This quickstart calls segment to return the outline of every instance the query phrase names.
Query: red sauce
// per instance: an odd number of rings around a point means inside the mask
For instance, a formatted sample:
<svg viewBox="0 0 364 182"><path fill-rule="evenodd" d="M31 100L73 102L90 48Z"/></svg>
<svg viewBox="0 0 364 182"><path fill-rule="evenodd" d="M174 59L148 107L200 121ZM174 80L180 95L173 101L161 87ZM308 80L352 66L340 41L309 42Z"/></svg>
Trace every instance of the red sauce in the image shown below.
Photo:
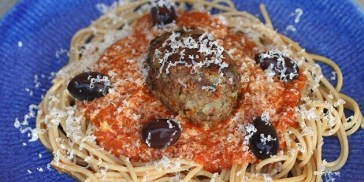
<svg viewBox="0 0 364 182"><path fill-rule="evenodd" d="M252 118L260 115L269 108L275 111L272 121L279 135L289 126L297 127L292 107L296 106L301 97L300 92L305 83L305 77L301 72L298 79L288 83L283 83L276 79L270 84L258 84L260 80L268 80L264 72L251 60L245 58L253 58L255 44L242 35L231 32L217 19L212 17L205 13L189 12L178 12L177 27L196 27L213 33L216 39L220 41L226 50L236 49L232 54L241 70L242 77L246 79L242 84L242 99L234 117L222 122L206 127L196 126L178 116L174 116L181 122L182 134L179 140L173 145L165 149L154 149L147 146L142 140L140 131L144 124L151 120L161 118L169 118L173 115L160 101L153 97L145 84L141 69L149 44L150 40L164 32L152 30L152 21L150 15L146 15L138 19L133 26L134 30L131 35L117 42L106 50L97 63L97 71L107 74L111 71L116 75L110 79L114 85L113 90L106 96L91 102L79 103L81 107L85 108L85 115L96 128L94 132L98 143L107 150L118 156L123 155L129 157L131 161L141 161L146 162L160 159L164 156L192 160L203 165L206 170L213 172L230 167L235 163L256 162L255 156L248 152L244 152L243 147L244 137L239 127L242 123L252 122ZM281 144L280 148L284 149L284 140L280 138Z"/></svg>

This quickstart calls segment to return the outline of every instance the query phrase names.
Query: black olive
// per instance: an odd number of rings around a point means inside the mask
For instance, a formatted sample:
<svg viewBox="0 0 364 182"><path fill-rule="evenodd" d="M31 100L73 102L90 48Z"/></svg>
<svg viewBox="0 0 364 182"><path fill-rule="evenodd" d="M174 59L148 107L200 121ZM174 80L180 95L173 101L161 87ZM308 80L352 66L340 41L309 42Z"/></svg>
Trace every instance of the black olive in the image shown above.
<svg viewBox="0 0 364 182"><path fill-rule="evenodd" d="M175 20L177 16L176 15L175 9L172 5L168 5L158 6L158 2L156 2L157 5L153 7L152 7L151 11L153 22L154 25L161 26L171 23Z"/></svg>
<svg viewBox="0 0 364 182"><path fill-rule="evenodd" d="M151 121L143 127L142 132L142 136L143 140L149 147L161 149L161 148L165 148L175 143L179 138L181 134L181 129L180 127L174 120L170 119L157 119L159 120L155 120Z"/></svg>
<svg viewBox="0 0 364 182"><path fill-rule="evenodd" d="M282 55L282 53L274 51L270 51L268 52L263 52L256 55L255 58L256 63L260 65L260 67L264 70L268 69L272 69L280 80L286 82L291 81L298 78L299 74L299 68L297 64L288 57Z"/></svg>
<svg viewBox="0 0 364 182"><path fill-rule="evenodd" d="M251 150L256 157L257 158L262 160L268 158L272 155L276 155L278 151L279 142L278 139L277 134L274 128L270 123L269 121L263 121L260 116L253 121L253 124L257 131L252 135L249 142L249 146Z"/></svg>
<svg viewBox="0 0 364 182"><path fill-rule="evenodd" d="M90 101L103 96L107 94L109 89L111 86L111 84L107 76L97 72L84 72L74 77L69 83L67 88L71 95L75 98L79 100L85 100Z"/></svg>

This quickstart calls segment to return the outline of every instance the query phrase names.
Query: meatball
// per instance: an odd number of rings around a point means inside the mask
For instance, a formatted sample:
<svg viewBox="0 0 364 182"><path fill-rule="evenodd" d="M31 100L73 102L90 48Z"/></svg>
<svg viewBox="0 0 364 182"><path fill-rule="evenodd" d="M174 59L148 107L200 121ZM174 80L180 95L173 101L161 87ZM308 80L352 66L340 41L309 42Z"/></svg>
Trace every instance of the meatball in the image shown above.
<svg viewBox="0 0 364 182"><path fill-rule="evenodd" d="M240 94L240 87L239 83L240 79L235 63L227 53L222 46L219 45L218 41L214 40L212 35L197 29L191 30L178 30L174 32L168 32L152 40L149 48L149 52L147 56L147 62L149 69L146 82L153 95L157 98L174 113L179 114L190 121L197 123L210 123L226 119L234 110L238 102Z"/></svg>

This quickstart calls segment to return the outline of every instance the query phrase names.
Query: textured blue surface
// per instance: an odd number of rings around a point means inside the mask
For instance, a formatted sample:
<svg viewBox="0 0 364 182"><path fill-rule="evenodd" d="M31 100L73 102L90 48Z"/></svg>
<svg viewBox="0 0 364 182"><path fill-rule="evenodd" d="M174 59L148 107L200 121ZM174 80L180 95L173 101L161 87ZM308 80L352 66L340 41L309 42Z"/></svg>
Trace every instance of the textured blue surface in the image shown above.
<svg viewBox="0 0 364 182"><path fill-rule="evenodd" d="M0 24L0 147L0 181L73 181L70 177L53 170L48 171L45 166L51 161L51 154L44 149L39 142L32 142L23 147L22 143L29 139L26 135L20 134L19 130L14 128L14 119L18 117L21 122L28 111L28 104L39 104L41 95L50 87L50 80L41 76L43 73L47 78L50 73L56 71L66 64L67 58L64 54L58 57L54 54L61 49L68 49L72 35L81 28L86 26L100 15L95 6L99 2L108 3L112 1L92 0L23 0L4 17ZM364 107L364 58L364 14L350 1L340 0L336 1L328 0L291 0L272 1L266 0L248 0L240 1L236 0L235 3L240 10L246 10L255 15L259 14L258 2L264 2L275 26L279 32L284 32L303 46L307 51L324 55L335 60L343 70L344 76L344 83L343 92L355 98L363 109ZM364 181L364 174L361 168L364 164L364 131L361 130L350 137L350 159L341 171L340 181ZM339 153L338 142L334 139L326 139L324 154L326 159L334 159ZM304 10L299 23L294 23L294 16L290 15L295 12L296 7ZM34 81L34 74L39 76L40 87L36 89ZM286 31L286 27L290 24L295 25L297 32ZM28 88L35 93L31 97L25 88ZM29 119L30 126L34 127L34 119ZM44 172L37 172L38 167L43 167ZM23 43L22 48L18 47L19 40ZM31 170L33 174L28 174L27 170ZM42 157L38 158L41 152Z"/></svg>

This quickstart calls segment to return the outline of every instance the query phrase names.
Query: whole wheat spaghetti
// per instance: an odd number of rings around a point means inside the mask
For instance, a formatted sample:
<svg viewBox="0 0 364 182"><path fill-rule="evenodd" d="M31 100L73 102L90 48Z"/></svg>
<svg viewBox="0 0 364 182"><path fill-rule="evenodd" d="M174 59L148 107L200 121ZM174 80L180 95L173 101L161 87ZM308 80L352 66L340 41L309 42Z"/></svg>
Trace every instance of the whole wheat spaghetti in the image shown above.
<svg viewBox="0 0 364 182"><path fill-rule="evenodd" d="M279 150L278 154L263 160L256 160L252 157L245 162L233 163L231 167L216 171L208 170L197 161L184 158L173 158L164 156L159 159L145 162L131 160L127 155L115 155L115 150L105 150L101 143L106 142L101 139L102 135L96 132L102 127L106 128L109 126L99 126L90 121L98 107L103 108L106 100L94 101L95 105L75 101L67 90L67 85L74 76L88 70L101 70L114 79L120 78L114 75L127 74L129 70L119 72L112 70L109 65L104 66L102 60L109 58L107 54L112 54L112 49L105 50L114 43L130 38L138 28L145 28L136 24L151 10L151 3L146 0L117 3L89 26L77 32L72 39L69 54L69 63L60 70L51 87L40 104L37 119L37 128L40 132L39 137L42 143L54 156L52 166L61 172L65 172L80 181L208 181L212 178L216 181L261 181L265 180L284 181L320 181L323 174L328 171L337 171L344 165L348 157L349 146L347 137L359 129L360 125L364 128L364 121L363 116L356 101L340 92L343 82L343 77L339 67L332 60L316 54L308 53L295 42L289 38L276 32L264 5L260 5L261 12L264 18L265 24L249 13L237 10L232 2L228 0L175 0L177 15L182 16L188 16L188 12L203 12L207 13L217 9L219 13L207 16L222 25L222 29L206 28L218 36L221 30L227 30L233 34L242 34L260 50L274 49L287 53L292 59L296 60L302 73L305 77L305 84L302 89L299 103L291 111L294 115L297 125L287 126L286 131L279 132L283 147ZM141 69L147 50L140 50L137 47L127 54L134 54L139 58L128 62L136 75L126 75L130 80L119 80L115 86L115 90L128 84L132 84L141 89L145 83ZM323 161L322 156L323 137L334 136L339 138L341 149L340 156L334 161ZM337 82L334 86L323 76L317 62L329 65L337 75ZM254 60L247 58L241 58L235 61L243 69L245 64L254 66ZM150 34L148 41L161 31L173 31L178 25L174 24L164 30L151 30L156 34ZM115 98L128 100L129 104L133 104L130 99L133 92L120 94ZM344 109L352 111L353 115L349 117L345 116ZM232 50L230 55L241 55ZM263 81L270 80L264 76ZM125 109L118 113L126 113ZM244 81L249 82L250 76ZM136 121L139 116L134 114ZM255 82L260 79L256 76ZM112 90L109 94L115 94ZM180 119L177 114L175 118Z"/></svg>

